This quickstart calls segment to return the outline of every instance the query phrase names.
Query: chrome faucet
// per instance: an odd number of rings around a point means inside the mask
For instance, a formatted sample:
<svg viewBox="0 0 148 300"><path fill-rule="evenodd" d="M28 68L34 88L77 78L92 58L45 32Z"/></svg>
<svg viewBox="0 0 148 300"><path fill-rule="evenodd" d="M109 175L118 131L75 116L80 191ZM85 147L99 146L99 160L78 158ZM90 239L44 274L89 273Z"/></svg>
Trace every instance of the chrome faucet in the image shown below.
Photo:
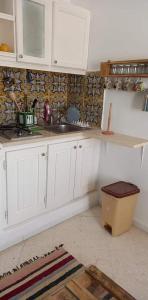
<svg viewBox="0 0 148 300"><path fill-rule="evenodd" d="M59 111L58 110L58 115L56 121L56 123L61 123L61 118L62 120L63 114Z"/></svg>
<svg viewBox="0 0 148 300"><path fill-rule="evenodd" d="M53 112L52 112L49 117L50 117L49 120L50 118L50 123L49 121L50 125L53 125L54 121L54 119Z"/></svg>

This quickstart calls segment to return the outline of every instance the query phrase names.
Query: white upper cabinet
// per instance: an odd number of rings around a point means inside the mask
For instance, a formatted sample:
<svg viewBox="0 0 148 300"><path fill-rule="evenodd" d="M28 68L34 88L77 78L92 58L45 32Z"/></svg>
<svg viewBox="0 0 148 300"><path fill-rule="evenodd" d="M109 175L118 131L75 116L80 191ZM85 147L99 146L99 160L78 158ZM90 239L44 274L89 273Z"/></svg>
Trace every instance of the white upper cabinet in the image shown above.
<svg viewBox="0 0 148 300"><path fill-rule="evenodd" d="M48 65L50 64L50 46L51 36L50 32L52 27L50 26L52 17L50 4L51 2L47 0L16 0L16 5L17 27L17 57L18 61L23 62L39 64Z"/></svg>
<svg viewBox="0 0 148 300"><path fill-rule="evenodd" d="M17 60L16 59L16 43L15 24L15 4L14 0L0 0L0 60L13 61Z"/></svg>
<svg viewBox="0 0 148 300"><path fill-rule="evenodd" d="M0 66L17 67L49 71L55 71L78 74L85 74L87 67L88 50L89 40L90 12L84 8L73 5L69 2L49 0L0 0Z"/></svg>
<svg viewBox="0 0 148 300"><path fill-rule="evenodd" d="M46 200L46 178L47 162L46 153L47 149L45 145L40 147L32 148L9 152L7 154L7 194L8 216L8 225L13 225L28 219L41 213L45 210Z"/></svg>
<svg viewBox="0 0 148 300"><path fill-rule="evenodd" d="M88 49L89 39L90 14L90 12L80 7L78 7L69 3L63 3L53 2L53 14L52 49L52 65L60 67L75 68L79 69L86 70L87 66Z"/></svg>

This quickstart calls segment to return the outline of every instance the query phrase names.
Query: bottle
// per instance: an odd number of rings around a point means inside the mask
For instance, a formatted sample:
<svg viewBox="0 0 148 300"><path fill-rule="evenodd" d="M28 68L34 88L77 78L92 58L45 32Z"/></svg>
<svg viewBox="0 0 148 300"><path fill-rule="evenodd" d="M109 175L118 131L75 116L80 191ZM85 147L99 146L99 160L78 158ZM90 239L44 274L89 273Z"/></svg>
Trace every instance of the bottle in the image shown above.
<svg viewBox="0 0 148 300"><path fill-rule="evenodd" d="M49 102L47 99L44 104L44 121L48 123L49 122L50 110Z"/></svg>

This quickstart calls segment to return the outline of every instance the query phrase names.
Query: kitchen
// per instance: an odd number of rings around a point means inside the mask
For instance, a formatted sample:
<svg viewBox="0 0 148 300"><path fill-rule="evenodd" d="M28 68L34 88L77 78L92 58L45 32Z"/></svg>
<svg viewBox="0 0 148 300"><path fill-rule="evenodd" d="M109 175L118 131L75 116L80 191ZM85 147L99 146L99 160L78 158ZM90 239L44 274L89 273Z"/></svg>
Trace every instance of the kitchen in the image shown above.
<svg viewBox="0 0 148 300"><path fill-rule="evenodd" d="M15 123L17 108L15 102L16 100L21 114L25 105L31 107L36 98L35 114L39 127L33 126L31 133L21 128L11 140L6 135L6 131L2 129L0 141L0 249L3 250L33 236L62 222L100 203L100 187L120 180L128 181L137 185L141 190L134 219L135 225L148 232L147 213L147 139L147 112L143 111L148 82L146 77L141 79L145 89L136 93L132 88L124 91L116 86L112 88L108 86L108 76L101 76L100 71L102 62L112 61L139 60L147 59L146 27L147 23L146 13L147 3L143 0L143 6L138 2L133 14L133 1L114 1L114 4L108 1L75 0L71 1L24 1L0 0L0 19L2 31L0 38L1 45L0 60L0 125ZM111 136L102 136L100 129L106 130L109 106L112 102L112 117L111 128L115 134ZM65 125L65 121L71 121L71 114L68 109L73 108L72 113L80 123L71 125L65 134L60 132ZM132 147L125 146L125 134L134 142ZM52 111L45 127L47 108ZM116 132L122 134L122 144L116 138ZM53 127L59 125L61 120L64 126L59 128L57 133ZM139 298L140 292L136 291L138 299L145 299L146 292ZM131 83L137 87L138 74ZM141 26L136 21L144 14ZM136 143L137 149L132 137L137 137ZM19 135L25 132L25 138ZM52 127L54 120L58 123ZM36 18L37 13L41 14ZM131 42L131 33L133 37Z"/></svg>

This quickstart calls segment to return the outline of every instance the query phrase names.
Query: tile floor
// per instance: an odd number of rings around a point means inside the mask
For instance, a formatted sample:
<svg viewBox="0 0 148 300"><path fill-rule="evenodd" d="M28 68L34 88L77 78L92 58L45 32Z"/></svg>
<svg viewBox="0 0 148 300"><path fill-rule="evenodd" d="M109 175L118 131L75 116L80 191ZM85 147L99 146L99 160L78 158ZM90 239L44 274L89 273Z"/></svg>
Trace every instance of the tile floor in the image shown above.
<svg viewBox="0 0 148 300"><path fill-rule="evenodd" d="M28 259L36 255L41 255L51 250L56 246L62 243L64 243L65 248L70 252L85 265L94 264L133 295L138 300L148 300L148 234L134 227L129 232L124 234L119 237L112 238L100 225L100 208L95 207L58 225L4 251L0 255L0 273L10 270L15 266Z"/></svg>

